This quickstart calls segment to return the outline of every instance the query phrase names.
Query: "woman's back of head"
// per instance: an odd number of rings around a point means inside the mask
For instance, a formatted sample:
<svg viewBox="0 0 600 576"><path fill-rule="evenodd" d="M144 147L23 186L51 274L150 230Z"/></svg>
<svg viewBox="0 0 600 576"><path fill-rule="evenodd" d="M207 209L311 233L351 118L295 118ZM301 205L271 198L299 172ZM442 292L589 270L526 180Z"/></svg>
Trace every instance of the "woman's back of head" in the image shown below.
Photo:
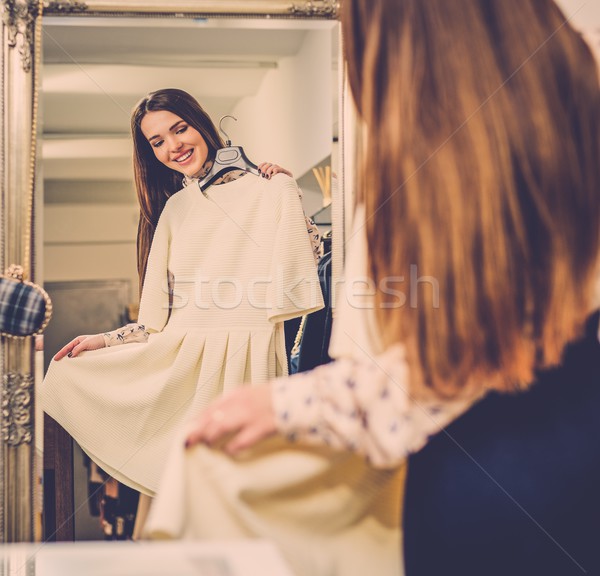
<svg viewBox="0 0 600 576"><path fill-rule="evenodd" d="M395 306L387 294L377 294L380 325L386 343L404 342L417 379L441 392L453 393L470 384L508 389L528 384L536 368L557 362L564 344L576 335L590 309L593 280L598 268L600 237L600 96L597 71L591 52L551 0L452 0L349 0L342 5L350 85L368 137L360 181L366 212L371 271L377 281L389 276L409 276L409 265L417 265L419 274L433 276L440 284L440 306L436 309L422 298L419 306ZM418 301L413 293L407 302Z"/></svg>

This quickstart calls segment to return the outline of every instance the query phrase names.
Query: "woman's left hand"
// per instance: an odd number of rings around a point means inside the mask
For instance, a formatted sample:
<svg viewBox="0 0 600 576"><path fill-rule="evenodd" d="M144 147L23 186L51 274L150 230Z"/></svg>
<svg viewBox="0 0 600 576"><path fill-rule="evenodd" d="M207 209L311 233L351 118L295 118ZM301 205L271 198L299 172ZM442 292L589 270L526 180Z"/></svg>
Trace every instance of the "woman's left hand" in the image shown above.
<svg viewBox="0 0 600 576"><path fill-rule="evenodd" d="M212 445L227 436L231 436L224 448L226 452L233 455L253 445L260 440L272 435L276 432L276 422L271 397L271 385L266 385L244 387L229 393L214 402L201 414L194 421L186 439L186 448L201 443Z"/></svg>
<svg viewBox="0 0 600 576"><path fill-rule="evenodd" d="M293 178L292 173L284 168L280 167L279 165L267 162L263 162L257 166L262 177L269 179L273 176L278 173L283 173Z"/></svg>

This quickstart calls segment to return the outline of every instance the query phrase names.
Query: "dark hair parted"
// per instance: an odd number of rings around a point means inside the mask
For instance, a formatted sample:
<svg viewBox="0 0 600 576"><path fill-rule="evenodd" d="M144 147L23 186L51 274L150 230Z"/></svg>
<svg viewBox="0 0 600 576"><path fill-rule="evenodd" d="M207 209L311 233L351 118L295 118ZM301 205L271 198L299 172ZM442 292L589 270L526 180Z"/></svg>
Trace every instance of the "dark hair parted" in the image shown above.
<svg viewBox="0 0 600 576"><path fill-rule="evenodd" d="M148 112L159 111L167 111L177 115L200 133L207 145L209 158L213 157L216 150L224 146L223 141L211 119L194 97L182 90L176 89L161 89L147 95L135 106L131 118L131 126L134 148L133 154L134 178L140 209L137 240L137 264L141 290L145 274L148 257L155 229L167 199L181 189L182 175L161 163L155 156L151 146L143 134L140 127L141 121Z"/></svg>
<svg viewBox="0 0 600 576"><path fill-rule="evenodd" d="M558 362L565 344L577 335L591 306L600 242L600 92L597 68L592 52L552 0L345 0L342 4L344 43L350 86L366 135L357 188L365 208L370 273L376 282L388 276L409 276L409 265L417 265L419 274L436 277L440 288L440 308L425 302L423 286L419 306L394 306L388 294L379 291L376 297L378 320L385 344L404 343L415 381L449 396L474 385L509 390L525 386L533 380L535 370Z"/></svg>

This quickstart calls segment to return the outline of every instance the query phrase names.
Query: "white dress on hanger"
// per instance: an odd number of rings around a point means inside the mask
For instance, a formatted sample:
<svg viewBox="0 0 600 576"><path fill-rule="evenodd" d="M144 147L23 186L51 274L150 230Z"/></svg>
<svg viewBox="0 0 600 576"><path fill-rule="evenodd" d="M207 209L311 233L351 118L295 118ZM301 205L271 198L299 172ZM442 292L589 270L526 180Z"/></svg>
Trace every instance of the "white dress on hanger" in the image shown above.
<svg viewBox="0 0 600 576"><path fill-rule="evenodd" d="M288 372L282 321L323 308L315 262L295 181L281 173L269 180L250 175L209 189L203 194L194 182L171 197L164 208L152 244L140 307L139 321L150 335L146 341L85 352L79 356L52 362L39 393L43 409L69 432L89 456L111 476L146 495L154 496L174 434L183 423L217 396L244 383L261 383Z"/></svg>
<svg viewBox="0 0 600 576"><path fill-rule="evenodd" d="M185 450L183 431L172 447L157 497L152 504L143 534L152 539L214 539L267 538L277 545L297 576L363 576L367 574L402 576L400 525L405 468L377 469L367 463L364 458L349 451L289 442L280 435L269 439L233 458L219 450L200 445ZM365 296L364 286L357 285L356 296L341 289L335 315L330 355L363 360L380 352L381 348L374 321L371 297ZM346 281L364 281L366 266L366 240L360 213L354 231L346 246ZM312 407L303 398L297 407L300 413L313 413ZM290 378L310 378L311 371ZM330 368L335 371L334 363L318 369Z"/></svg>

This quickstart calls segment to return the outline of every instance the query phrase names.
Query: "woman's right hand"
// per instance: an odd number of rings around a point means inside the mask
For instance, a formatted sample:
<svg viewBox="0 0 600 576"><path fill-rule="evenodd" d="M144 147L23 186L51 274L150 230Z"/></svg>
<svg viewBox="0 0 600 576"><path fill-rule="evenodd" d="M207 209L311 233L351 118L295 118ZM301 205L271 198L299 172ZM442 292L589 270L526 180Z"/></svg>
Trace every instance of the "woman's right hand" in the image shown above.
<svg viewBox="0 0 600 576"><path fill-rule="evenodd" d="M53 359L57 361L66 356L71 357L75 357L81 352L87 350L94 350L106 347L105 346L105 342L102 334L97 334L95 335L82 335L75 338L57 352Z"/></svg>

